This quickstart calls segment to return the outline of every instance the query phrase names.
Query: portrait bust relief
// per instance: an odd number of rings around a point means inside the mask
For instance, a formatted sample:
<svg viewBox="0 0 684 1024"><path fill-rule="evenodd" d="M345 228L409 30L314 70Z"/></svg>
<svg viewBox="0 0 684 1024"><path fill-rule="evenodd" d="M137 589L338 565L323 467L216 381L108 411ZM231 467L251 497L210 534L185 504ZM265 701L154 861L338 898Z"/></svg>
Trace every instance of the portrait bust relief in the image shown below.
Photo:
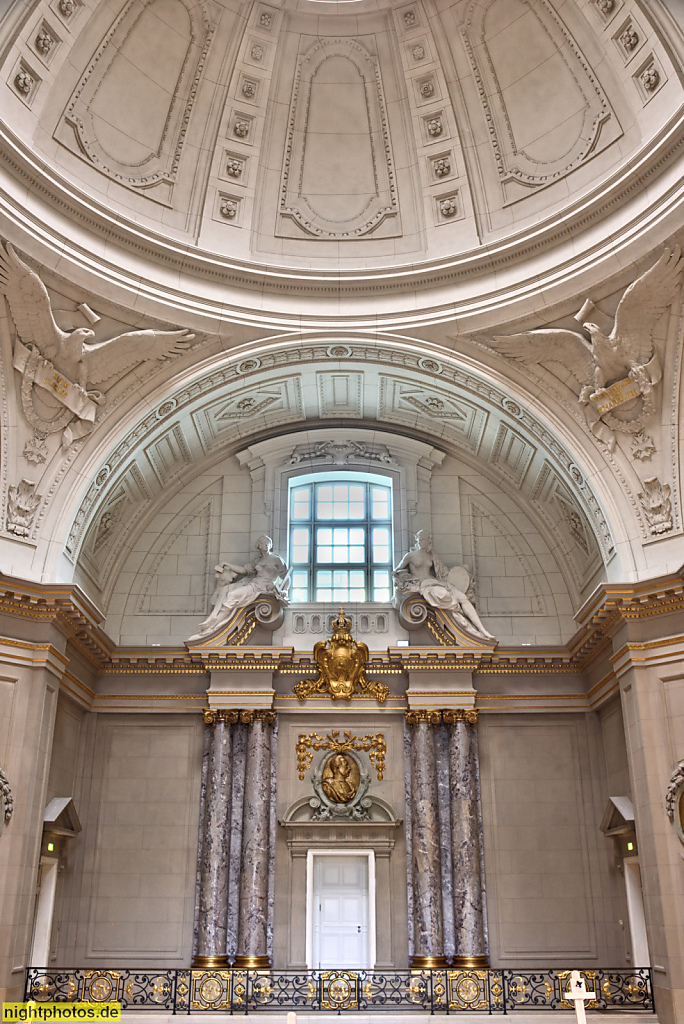
<svg viewBox="0 0 684 1024"><path fill-rule="evenodd" d="M317 821L331 820L335 818L345 818L362 821L369 820L369 810L373 801L366 795L370 784L370 773L356 752L337 750L323 758L319 763L312 776L312 783L315 794L308 802L313 810L312 820Z"/></svg>
<svg viewBox="0 0 684 1024"><path fill-rule="evenodd" d="M352 800L358 791L360 780L359 768L355 760L343 753L335 753L328 758L323 768L321 783L324 792L333 803L340 804L347 803Z"/></svg>

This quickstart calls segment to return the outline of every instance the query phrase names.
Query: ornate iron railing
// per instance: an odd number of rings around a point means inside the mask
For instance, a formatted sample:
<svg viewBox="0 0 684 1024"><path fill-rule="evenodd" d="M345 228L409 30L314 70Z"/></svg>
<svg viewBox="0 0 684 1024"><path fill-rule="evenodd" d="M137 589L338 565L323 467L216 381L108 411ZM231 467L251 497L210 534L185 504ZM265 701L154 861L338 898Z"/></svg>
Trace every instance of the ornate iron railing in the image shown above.
<svg viewBox="0 0 684 1024"><path fill-rule="evenodd" d="M174 1014L206 1011L236 1013L295 1010L301 1013L386 1010L428 1013L482 1012L507 1014L517 1011L573 1009L565 997L570 970L470 969L410 970L336 970L300 971L219 969L209 970L53 969L30 968L27 973L25 999L54 1002L120 1002L125 1010L168 1010ZM654 1011L651 970L645 969L587 969L580 972L596 999L587 1002L587 1009Z"/></svg>

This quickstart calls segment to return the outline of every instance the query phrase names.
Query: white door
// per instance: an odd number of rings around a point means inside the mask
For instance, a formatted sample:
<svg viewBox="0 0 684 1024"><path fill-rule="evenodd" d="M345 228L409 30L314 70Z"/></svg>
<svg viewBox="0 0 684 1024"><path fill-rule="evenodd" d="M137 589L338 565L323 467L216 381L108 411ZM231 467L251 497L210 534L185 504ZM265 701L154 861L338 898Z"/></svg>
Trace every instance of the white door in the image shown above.
<svg viewBox="0 0 684 1024"><path fill-rule="evenodd" d="M313 872L312 914L313 934L313 968L361 968L370 967L369 949L369 897L368 856L346 856L314 855Z"/></svg>
<svg viewBox="0 0 684 1024"><path fill-rule="evenodd" d="M651 966L648 946L639 859L635 856L623 860L631 944L631 966L638 968Z"/></svg>

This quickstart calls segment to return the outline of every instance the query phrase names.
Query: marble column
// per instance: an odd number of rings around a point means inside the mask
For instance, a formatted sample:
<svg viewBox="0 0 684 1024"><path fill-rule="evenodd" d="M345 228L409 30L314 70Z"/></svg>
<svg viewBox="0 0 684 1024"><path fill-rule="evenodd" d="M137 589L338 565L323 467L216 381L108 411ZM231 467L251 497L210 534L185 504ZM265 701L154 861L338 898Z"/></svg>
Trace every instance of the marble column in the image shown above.
<svg viewBox="0 0 684 1024"><path fill-rule="evenodd" d="M442 889L440 845L440 829L434 735L433 728L441 722L440 711L407 711L406 720L411 729L411 801L414 952L409 966L416 968L446 967L443 944Z"/></svg>
<svg viewBox="0 0 684 1024"><path fill-rule="evenodd" d="M210 731L206 777L204 785L200 864L196 951L192 966L211 968L228 966L227 941L230 820L232 780L232 727L239 717L236 711L206 711L205 716L206 728Z"/></svg>
<svg viewBox="0 0 684 1024"><path fill-rule="evenodd" d="M266 968L270 966L268 951L269 891L271 776L271 728L275 721L275 712L258 710L242 712L241 717L249 726L245 778L242 851L238 927L238 944L234 967L243 968Z"/></svg>
<svg viewBox="0 0 684 1024"><path fill-rule="evenodd" d="M449 731L449 762L451 821L451 853L453 885L455 946L452 965L456 967L475 968L488 966L482 862L482 832L479 793L479 773L476 726L477 710L458 710L444 711L443 719Z"/></svg>

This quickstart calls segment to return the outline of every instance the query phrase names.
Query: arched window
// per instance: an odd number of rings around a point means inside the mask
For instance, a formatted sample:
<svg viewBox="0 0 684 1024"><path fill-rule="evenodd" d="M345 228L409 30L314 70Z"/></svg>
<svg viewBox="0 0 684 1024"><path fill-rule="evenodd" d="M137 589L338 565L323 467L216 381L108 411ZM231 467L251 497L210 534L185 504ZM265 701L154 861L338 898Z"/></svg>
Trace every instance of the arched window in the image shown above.
<svg viewBox="0 0 684 1024"><path fill-rule="evenodd" d="M353 472L332 472L290 478L288 509L289 563L292 567L291 601L387 602L391 598L392 540L392 482L389 477Z"/></svg>

